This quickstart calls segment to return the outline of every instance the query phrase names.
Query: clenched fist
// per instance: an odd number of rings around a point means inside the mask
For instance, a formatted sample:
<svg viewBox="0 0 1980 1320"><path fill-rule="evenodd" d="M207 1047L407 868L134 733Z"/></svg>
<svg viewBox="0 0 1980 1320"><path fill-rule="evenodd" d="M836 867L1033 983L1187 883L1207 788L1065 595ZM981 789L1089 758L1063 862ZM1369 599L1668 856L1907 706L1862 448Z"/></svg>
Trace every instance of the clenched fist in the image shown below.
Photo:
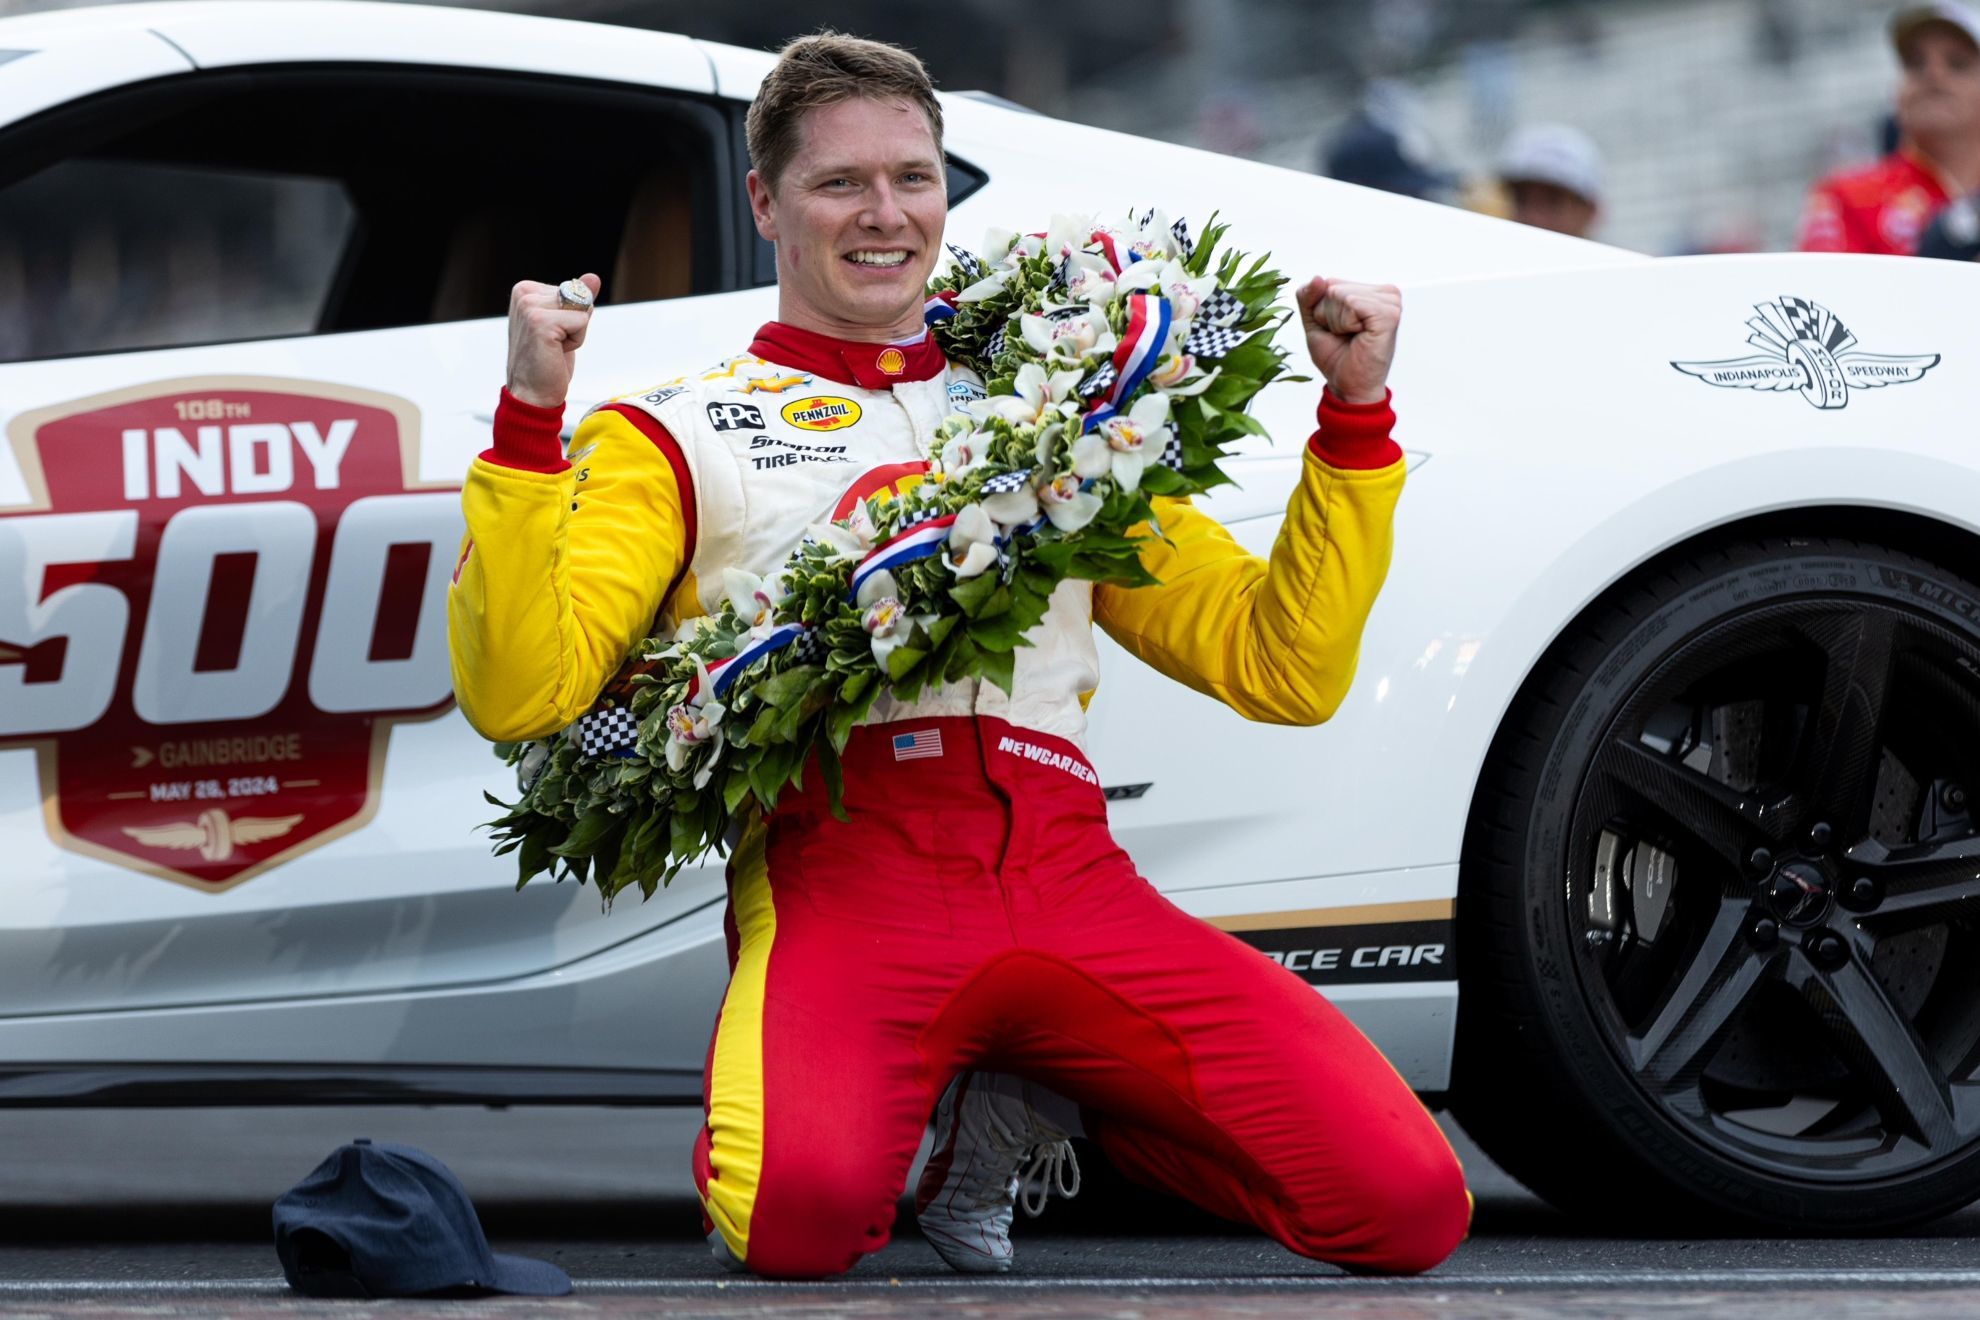
<svg viewBox="0 0 1980 1320"><path fill-rule="evenodd" d="M1396 286L1368 284L1314 277L1297 292L1297 303L1310 357L1336 397L1347 403L1377 403L1386 396L1386 380L1393 358L1401 311L1400 292Z"/></svg>
<svg viewBox="0 0 1980 1320"><path fill-rule="evenodd" d="M509 351L507 385L510 393L523 402L548 409L563 405L573 373L575 352L583 343L593 310L574 310L561 305L557 286L525 280L513 286L509 314ZM603 285L597 274L588 273L580 277L595 301Z"/></svg>

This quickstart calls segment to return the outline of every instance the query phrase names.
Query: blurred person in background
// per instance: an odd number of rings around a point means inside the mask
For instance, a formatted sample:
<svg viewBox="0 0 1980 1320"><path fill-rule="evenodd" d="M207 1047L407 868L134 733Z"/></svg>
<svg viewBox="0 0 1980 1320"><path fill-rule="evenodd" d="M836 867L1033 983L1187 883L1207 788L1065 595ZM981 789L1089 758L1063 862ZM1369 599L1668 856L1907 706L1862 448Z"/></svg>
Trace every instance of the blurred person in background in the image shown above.
<svg viewBox="0 0 1980 1320"><path fill-rule="evenodd" d="M1387 192L1429 200L1443 200L1455 186L1455 179L1431 165L1428 140L1416 125L1411 94L1398 84L1380 80L1371 85L1353 115L1326 141L1320 153L1319 173L1327 177Z"/></svg>
<svg viewBox="0 0 1980 1320"><path fill-rule="evenodd" d="M1952 202L1936 216L1921 239L1916 254L1922 258L1964 261L1980 260L1980 193L1973 193Z"/></svg>
<svg viewBox="0 0 1980 1320"><path fill-rule="evenodd" d="M1593 141L1579 130L1562 124L1535 124L1520 129L1509 138L1497 161L1496 174L1510 202L1511 218L1524 224L1580 238L1589 238L1600 215L1604 160Z"/></svg>
<svg viewBox="0 0 1980 1320"><path fill-rule="evenodd" d="M1804 211L1798 243L1801 250L1911 255L1930 217L1952 198L1980 189L1980 14L1963 4L1943 1L1902 10L1891 20L1890 35L1903 67L1895 105L1899 139L1894 150L1873 165L1830 175L1815 186Z"/></svg>

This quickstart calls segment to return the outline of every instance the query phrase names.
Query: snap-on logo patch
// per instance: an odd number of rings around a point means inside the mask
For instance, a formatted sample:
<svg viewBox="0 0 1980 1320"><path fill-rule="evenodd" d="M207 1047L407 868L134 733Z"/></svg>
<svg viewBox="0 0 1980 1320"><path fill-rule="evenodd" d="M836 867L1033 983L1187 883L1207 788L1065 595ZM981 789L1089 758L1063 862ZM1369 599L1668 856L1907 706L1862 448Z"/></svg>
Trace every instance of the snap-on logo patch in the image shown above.
<svg viewBox="0 0 1980 1320"><path fill-rule="evenodd" d="M807 431L824 432L846 429L860 421L862 413L860 405L851 399L835 396L809 396L786 404L781 410L781 417L791 425Z"/></svg>

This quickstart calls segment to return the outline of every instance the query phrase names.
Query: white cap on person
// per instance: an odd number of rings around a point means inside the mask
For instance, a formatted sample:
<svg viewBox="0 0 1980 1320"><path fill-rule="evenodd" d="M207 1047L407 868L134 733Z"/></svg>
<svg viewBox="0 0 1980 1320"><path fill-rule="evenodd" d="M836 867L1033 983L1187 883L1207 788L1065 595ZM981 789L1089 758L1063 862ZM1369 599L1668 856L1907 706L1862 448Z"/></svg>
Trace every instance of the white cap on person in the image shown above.
<svg viewBox="0 0 1980 1320"><path fill-rule="evenodd" d="M1599 150L1587 135L1572 127L1560 124L1529 125L1512 134L1500 155L1496 172L1505 183L1535 182L1556 185L1594 204L1600 203L1603 178L1603 162Z"/></svg>
<svg viewBox="0 0 1980 1320"><path fill-rule="evenodd" d="M1933 24L1944 24L1961 32L1980 49L1980 14L1967 5L1950 0L1938 0L1934 3L1911 6L1900 10L1892 16L1889 30L1894 48L1902 55L1908 42L1920 29Z"/></svg>

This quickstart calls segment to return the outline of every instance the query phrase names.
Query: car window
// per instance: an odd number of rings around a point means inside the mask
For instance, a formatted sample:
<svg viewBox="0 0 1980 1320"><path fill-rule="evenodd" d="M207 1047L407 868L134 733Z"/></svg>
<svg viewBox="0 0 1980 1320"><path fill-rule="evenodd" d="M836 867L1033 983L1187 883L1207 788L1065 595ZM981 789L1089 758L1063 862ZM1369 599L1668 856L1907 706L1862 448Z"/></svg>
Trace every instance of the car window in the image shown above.
<svg viewBox="0 0 1980 1320"><path fill-rule="evenodd" d="M644 90L457 71L288 68L186 75L99 99L0 135L0 220L0 361L424 324L504 315L510 286L519 278L555 280L589 269L605 276L608 302L642 301L736 288L731 169L721 115L691 98Z"/></svg>
<svg viewBox="0 0 1980 1320"><path fill-rule="evenodd" d="M0 361L304 333L314 329L357 215L340 182L332 179L148 162L73 160L59 163L0 193Z"/></svg>

